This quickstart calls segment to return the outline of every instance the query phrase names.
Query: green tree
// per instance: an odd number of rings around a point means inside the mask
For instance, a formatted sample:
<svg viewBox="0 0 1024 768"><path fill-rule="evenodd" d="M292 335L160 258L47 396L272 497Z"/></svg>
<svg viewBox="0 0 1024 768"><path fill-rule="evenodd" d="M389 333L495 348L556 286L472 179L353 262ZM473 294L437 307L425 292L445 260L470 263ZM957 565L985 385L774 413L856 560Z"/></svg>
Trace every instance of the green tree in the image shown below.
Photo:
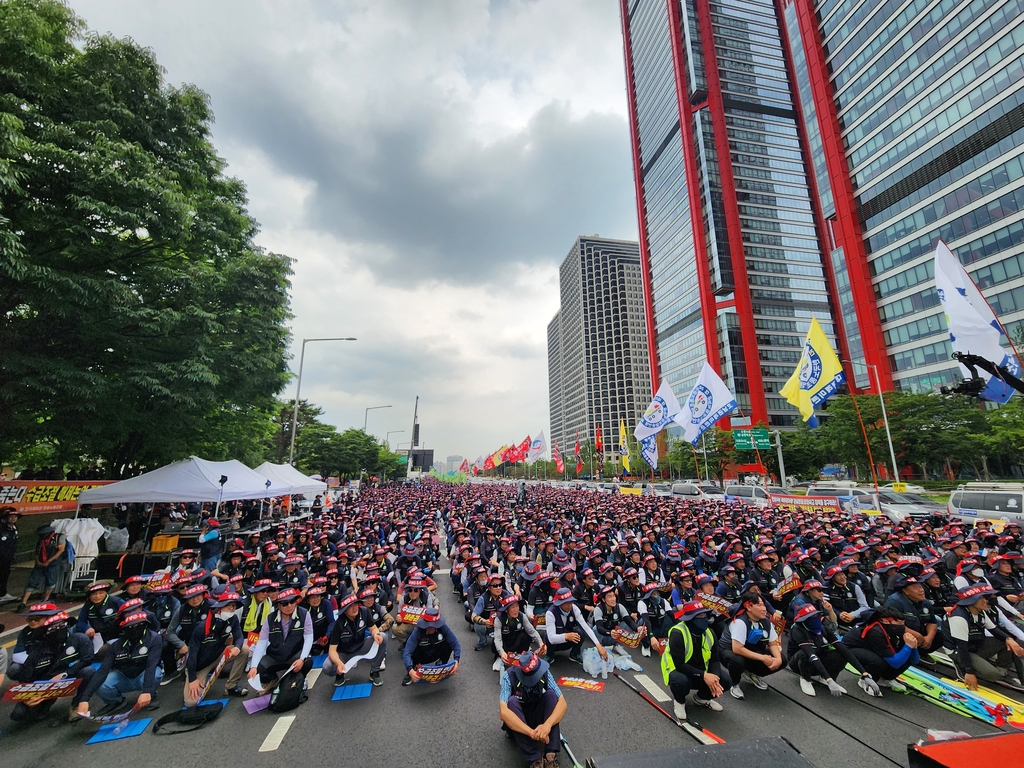
<svg viewBox="0 0 1024 768"><path fill-rule="evenodd" d="M0 0L0 349L0 458L37 444L51 444L60 467L84 456L101 457L111 478L201 451L250 455L264 437L276 395L287 381L286 356L290 260L254 246L258 225L247 213L245 186L228 176L209 139L213 117L207 96L194 86L168 87L153 53L129 40L90 35L71 10L55 0Z"/></svg>

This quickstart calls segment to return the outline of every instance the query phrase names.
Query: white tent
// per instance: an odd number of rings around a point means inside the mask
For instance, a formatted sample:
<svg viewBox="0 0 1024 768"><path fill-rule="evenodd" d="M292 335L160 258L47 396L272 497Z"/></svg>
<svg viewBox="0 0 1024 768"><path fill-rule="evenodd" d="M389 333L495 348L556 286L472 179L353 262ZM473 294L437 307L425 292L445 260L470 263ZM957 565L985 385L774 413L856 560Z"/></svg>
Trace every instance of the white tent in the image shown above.
<svg viewBox="0 0 1024 768"><path fill-rule="evenodd" d="M258 473L236 460L221 462L209 461L193 457L123 481L83 491L78 498L79 504L186 502L212 502L263 498L287 495L294 492ZM226 478L222 488L220 481L222 477Z"/></svg>
<svg viewBox="0 0 1024 768"><path fill-rule="evenodd" d="M257 467L254 471L271 480L276 484L285 487L290 487L290 494L324 494L328 490L325 482L316 480L303 474L288 464L276 464L265 462Z"/></svg>

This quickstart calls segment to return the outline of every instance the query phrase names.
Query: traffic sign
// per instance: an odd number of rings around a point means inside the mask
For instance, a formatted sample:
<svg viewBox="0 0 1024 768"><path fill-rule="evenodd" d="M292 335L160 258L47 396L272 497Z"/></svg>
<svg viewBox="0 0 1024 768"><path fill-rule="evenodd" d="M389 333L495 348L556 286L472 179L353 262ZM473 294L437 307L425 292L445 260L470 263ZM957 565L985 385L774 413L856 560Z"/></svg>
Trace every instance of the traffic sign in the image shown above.
<svg viewBox="0 0 1024 768"><path fill-rule="evenodd" d="M899 493L907 493L907 484L904 482L893 482L893 491Z"/></svg>
<svg viewBox="0 0 1024 768"><path fill-rule="evenodd" d="M734 443L737 450L765 450L771 448L770 436L768 429L754 429L750 430L733 430Z"/></svg>

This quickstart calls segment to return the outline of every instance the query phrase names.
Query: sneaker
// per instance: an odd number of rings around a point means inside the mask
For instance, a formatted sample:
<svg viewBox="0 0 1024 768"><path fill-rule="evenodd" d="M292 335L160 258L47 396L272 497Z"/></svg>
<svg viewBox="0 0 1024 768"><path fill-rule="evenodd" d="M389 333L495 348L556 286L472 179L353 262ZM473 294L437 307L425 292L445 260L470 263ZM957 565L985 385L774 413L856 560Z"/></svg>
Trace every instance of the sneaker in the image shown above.
<svg viewBox="0 0 1024 768"><path fill-rule="evenodd" d="M344 673L335 676L334 687L340 687L346 684L346 679Z"/></svg>
<svg viewBox="0 0 1024 768"><path fill-rule="evenodd" d="M885 687L897 692L907 692L907 686L897 680L889 680L884 678L878 681L877 681L881 687Z"/></svg>
<svg viewBox="0 0 1024 768"><path fill-rule="evenodd" d="M651 655L651 649L649 646L645 646L641 648L641 652L642 656L646 657L650 657Z"/></svg>
<svg viewBox="0 0 1024 768"><path fill-rule="evenodd" d="M685 704L676 701L673 705L673 708L675 716L679 721L684 721L687 719L685 707Z"/></svg>
<svg viewBox="0 0 1024 768"><path fill-rule="evenodd" d="M126 698L122 697L119 701L106 704L102 707L97 716L105 716L114 713L123 706Z"/></svg>
<svg viewBox="0 0 1024 768"><path fill-rule="evenodd" d="M558 758L558 754L550 752L545 754L543 764L544 768L560 768Z"/></svg>
<svg viewBox="0 0 1024 768"><path fill-rule="evenodd" d="M28 604L21 602L15 610L15 613L20 614L26 612L28 609Z"/></svg>
<svg viewBox="0 0 1024 768"><path fill-rule="evenodd" d="M764 679L757 675L748 672L744 672L742 678L753 685L760 690L768 690L768 685Z"/></svg>
<svg viewBox="0 0 1024 768"><path fill-rule="evenodd" d="M157 697L153 695L150 702L146 707L146 711L154 711L160 708L160 703Z"/></svg>
<svg viewBox="0 0 1024 768"><path fill-rule="evenodd" d="M245 697L248 693L248 689L240 686L234 686L226 689L225 693L229 696L240 697Z"/></svg>
<svg viewBox="0 0 1024 768"><path fill-rule="evenodd" d="M177 679L181 674L178 670L168 675L164 675L159 682L159 686L165 686L171 683Z"/></svg>
<svg viewBox="0 0 1024 768"><path fill-rule="evenodd" d="M698 706L707 708L715 712L719 712L723 711L723 706L714 699L704 700L695 695L692 698L693 703Z"/></svg>
<svg viewBox="0 0 1024 768"><path fill-rule="evenodd" d="M568 657L570 661L574 662L574 663L582 665L583 663L582 655L570 653Z"/></svg>
<svg viewBox="0 0 1024 768"><path fill-rule="evenodd" d="M486 643L482 644L476 644L473 649L473 650L478 652L486 648Z"/></svg>
<svg viewBox="0 0 1024 768"><path fill-rule="evenodd" d="M379 669L382 671L386 669L386 658L382 659L381 664Z"/></svg>
<svg viewBox="0 0 1024 768"><path fill-rule="evenodd" d="M407 674L403 679L401 683L402 686L407 686L411 685L413 681L412 680L411 676Z"/></svg>
<svg viewBox="0 0 1024 768"><path fill-rule="evenodd" d="M814 689L813 684L810 680L807 680L801 677L800 681L800 685L802 692L809 696L816 696L816 693Z"/></svg>
<svg viewBox="0 0 1024 768"><path fill-rule="evenodd" d="M1 597L0 598L0 603L19 601L19 598L15 596L8 593Z"/></svg>
<svg viewBox="0 0 1024 768"><path fill-rule="evenodd" d="M729 690L730 695L734 698L740 700L744 700L745 696L739 684L737 684L732 686Z"/></svg>
<svg viewBox="0 0 1024 768"><path fill-rule="evenodd" d="M369 679L373 686L378 687L383 684L379 670L370 673Z"/></svg>

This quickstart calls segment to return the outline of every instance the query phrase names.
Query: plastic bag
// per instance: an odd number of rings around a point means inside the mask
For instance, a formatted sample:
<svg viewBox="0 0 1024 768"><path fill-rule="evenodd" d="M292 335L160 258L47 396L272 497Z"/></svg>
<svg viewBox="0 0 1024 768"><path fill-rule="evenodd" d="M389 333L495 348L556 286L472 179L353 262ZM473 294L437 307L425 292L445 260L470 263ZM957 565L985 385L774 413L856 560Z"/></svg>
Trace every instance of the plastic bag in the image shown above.
<svg viewBox="0 0 1024 768"><path fill-rule="evenodd" d="M127 529L119 529L106 526L104 535L107 552L124 552L127 548L129 539L129 535Z"/></svg>

